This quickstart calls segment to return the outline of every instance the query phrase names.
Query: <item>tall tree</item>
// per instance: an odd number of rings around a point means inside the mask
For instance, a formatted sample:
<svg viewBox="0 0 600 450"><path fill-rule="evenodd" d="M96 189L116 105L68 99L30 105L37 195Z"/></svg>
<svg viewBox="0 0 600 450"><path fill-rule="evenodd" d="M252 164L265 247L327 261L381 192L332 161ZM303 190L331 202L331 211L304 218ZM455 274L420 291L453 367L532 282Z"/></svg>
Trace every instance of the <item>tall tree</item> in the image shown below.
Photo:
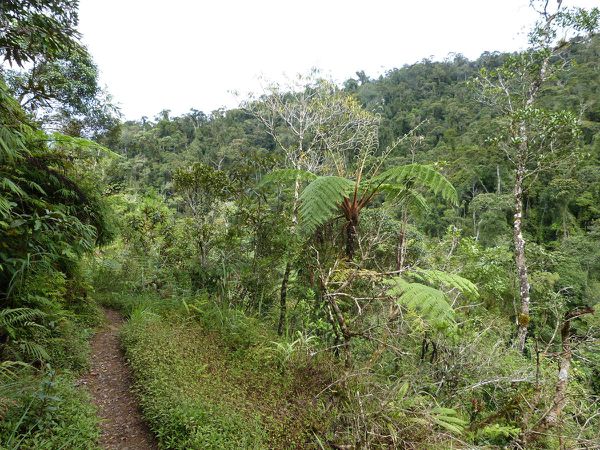
<svg viewBox="0 0 600 450"><path fill-rule="evenodd" d="M66 51L77 46L76 41L80 37L76 28L78 23L78 0L3 0L0 6L0 55L10 64L16 64L21 67L26 63L35 61L41 58L54 58Z"/></svg>
<svg viewBox="0 0 600 450"><path fill-rule="evenodd" d="M174 188L182 195L185 204L193 217L197 239L197 244L200 260L200 267L205 270L210 249L212 235L215 230L215 221L219 213L217 203L226 199L229 195L229 181L225 173L202 163L197 163L188 169L179 169L174 174Z"/></svg>
<svg viewBox="0 0 600 450"><path fill-rule="evenodd" d="M118 110L111 102L110 96L99 86L99 76L98 69L87 50L78 44L74 44L72 48L57 55L45 56L36 59L25 68L7 70L5 74L7 83L23 108L48 129L57 130L67 134L78 136L93 136L102 134L116 125Z"/></svg>
<svg viewBox="0 0 600 450"><path fill-rule="evenodd" d="M545 110L538 104L542 92L566 66L565 55L577 34L585 33L589 35L598 28L599 9L588 11L578 8L571 9L565 8L561 0L552 5L547 1L533 1L532 5L539 14L539 20L529 34L529 48L524 52L512 55L497 69L483 69L477 79L481 94L481 100L494 108L499 115L500 129L495 141L513 168L513 233L514 253L519 285L520 308L517 320L517 334L516 345L520 350L524 350L530 319L530 283L525 249L526 240L523 234L524 194L528 182L543 170L548 170L562 158L574 153L578 126L576 114L566 111Z"/></svg>
<svg viewBox="0 0 600 450"><path fill-rule="evenodd" d="M270 84L260 99L251 99L244 104L245 108L262 123L283 154L286 168L292 170L284 173L290 176L294 186L291 213L290 233L293 239L296 234L300 193L302 182L306 180L301 173L307 172L313 174L328 173L336 173L345 177L347 165L361 149L373 147L377 141L378 118L362 109L356 100L340 90L332 83L312 75L306 77L300 76L288 85ZM280 291L280 318L278 328L279 335L283 333L286 314L287 287L291 272L293 255L287 255Z"/></svg>

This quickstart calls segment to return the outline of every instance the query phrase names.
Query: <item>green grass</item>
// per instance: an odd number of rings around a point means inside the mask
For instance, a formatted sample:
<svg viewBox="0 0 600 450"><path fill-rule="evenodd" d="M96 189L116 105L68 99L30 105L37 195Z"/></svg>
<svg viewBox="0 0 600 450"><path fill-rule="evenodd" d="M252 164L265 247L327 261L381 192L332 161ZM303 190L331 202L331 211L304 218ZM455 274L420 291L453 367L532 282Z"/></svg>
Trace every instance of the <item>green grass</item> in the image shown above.
<svg viewBox="0 0 600 450"><path fill-rule="evenodd" d="M118 306L131 316L122 333L122 340L136 378L136 387L146 419L158 437L161 448L184 449L210 449L319 448L314 435L324 435L332 417L321 404L317 395L331 380L325 359L317 363L300 352L289 352L282 359L274 336L263 328L259 322L235 311L221 309L205 301L185 304L181 301L165 300L150 296L142 297L129 296L111 300L112 306Z"/></svg>
<svg viewBox="0 0 600 450"><path fill-rule="evenodd" d="M76 387L74 376L66 372L56 375L51 371L42 376L25 369L18 372L16 380L2 385L2 402L4 406L2 421L0 419L0 449L33 449L48 450L71 449L92 450L98 448L97 441L99 434L98 420L95 408L86 392Z"/></svg>

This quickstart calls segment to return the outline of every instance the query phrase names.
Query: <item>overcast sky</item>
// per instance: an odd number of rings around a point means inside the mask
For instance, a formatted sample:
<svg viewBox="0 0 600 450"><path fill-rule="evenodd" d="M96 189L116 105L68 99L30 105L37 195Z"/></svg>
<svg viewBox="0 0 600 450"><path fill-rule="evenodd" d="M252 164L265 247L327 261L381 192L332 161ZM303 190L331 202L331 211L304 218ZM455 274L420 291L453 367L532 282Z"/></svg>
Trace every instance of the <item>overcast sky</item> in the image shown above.
<svg viewBox="0 0 600 450"><path fill-rule="evenodd" d="M271 80L281 79L284 74L306 73L315 66L339 82L362 70L374 78L387 70L427 58L443 59L450 53L460 53L471 59L476 58L484 51L523 49L526 39L524 32L535 17L528 7L528 0L251 0L80 0L80 30L89 49L101 71L101 82L106 85L127 119L153 116L163 109L170 109L176 116L193 108L209 112L220 107L232 107L238 104L231 91L260 91L259 75ZM569 4L588 7L599 5L600 0L570 0Z"/></svg>

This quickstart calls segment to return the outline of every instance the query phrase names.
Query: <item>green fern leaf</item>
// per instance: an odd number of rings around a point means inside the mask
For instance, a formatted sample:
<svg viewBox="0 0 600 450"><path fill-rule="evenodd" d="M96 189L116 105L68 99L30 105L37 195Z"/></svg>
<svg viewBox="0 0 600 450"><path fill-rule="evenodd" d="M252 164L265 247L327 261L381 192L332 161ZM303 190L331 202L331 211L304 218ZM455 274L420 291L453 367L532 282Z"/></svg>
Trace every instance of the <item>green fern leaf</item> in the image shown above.
<svg viewBox="0 0 600 450"><path fill-rule="evenodd" d="M438 287L445 286L459 290L464 295L470 298L477 298L479 293L476 285L469 280L458 275L437 270L433 270L414 268L410 275L414 277L418 281L433 285Z"/></svg>
<svg viewBox="0 0 600 450"><path fill-rule="evenodd" d="M50 135L49 145L53 150L60 146L60 150L79 158L86 157L91 157L96 158L100 156L107 156L111 158L123 158L123 156L96 142L88 139L66 135L61 133L55 132Z"/></svg>
<svg viewBox="0 0 600 450"><path fill-rule="evenodd" d="M354 189L354 182L345 178L334 176L323 176L318 177L305 188L300 197L301 204L299 209L300 223L302 231L308 234L314 231L318 226L323 224L335 217L336 213L340 210L340 205L344 199L350 196Z"/></svg>
<svg viewBox="0 0 600 450"><path fill-rule="evenodd" d="M449 303L445 294L441 291L432 287L419 283L411 283L399 277L396 277L386 282L392 286L387 292L388 295L396 299L399 304L417 313L420 317L434 326L445 327L450 326L454 324L454 311Z"/></svg>
<svg viewBox="0 0 600 450"><path fill-rule="evenodd" d="M418 210L427 211L429 208L427 201L423 195L417 191L406 186L402 186L395 184L390 184L384 183L379 187L379 191L386 194L386 200L392 200L396 203L404 204L404 205L415 208Z"/></svg>
<svg viewBox="0 0 600 450"><path fill-rule="evenodd" d="M20 361L4 361L0 363L0 380L11 379L16 379L18 375L17 368L26 368L31 367L30 365Z"/></svg>
<svg viewBox="0 0 600 450"><path fill-rule="evenodd" d="M43 346L37 343L30 341L21 340L15 342L18 346L23 354L35 360L42 361L46 361L50 359L49 355L46 350Z"/></svg>
<svg viewBox="0 0 600 450"><path fill-rule="evenodd" d="M460 434L462 433L467 422L461 418L457 417L457 412L453 409L440 407L436 407L431 412L431 418L432 422L445 429L456 434Z"/></svg>
<svg viewBox="0 0 600 450"><path fill-rule="evenodd" d="M430 166L418 164L411 164L407 165L392 167L373 179L369 182L374 185L386 183L399 185L400 187L412 184L425 188L440 196L445 200L454 205L458 205L458 197L455 189L451 183L440 173Z"/></svg>
<svg viewBox="0 0 600 450"><path fill-rule="evenodd" d="M25 322L29 322L37 318L43 318L46 314L40 310L36 309L22 307L20 308L13 308L5 309L0 311L0 327L7 327L22 324Z"/></svg>

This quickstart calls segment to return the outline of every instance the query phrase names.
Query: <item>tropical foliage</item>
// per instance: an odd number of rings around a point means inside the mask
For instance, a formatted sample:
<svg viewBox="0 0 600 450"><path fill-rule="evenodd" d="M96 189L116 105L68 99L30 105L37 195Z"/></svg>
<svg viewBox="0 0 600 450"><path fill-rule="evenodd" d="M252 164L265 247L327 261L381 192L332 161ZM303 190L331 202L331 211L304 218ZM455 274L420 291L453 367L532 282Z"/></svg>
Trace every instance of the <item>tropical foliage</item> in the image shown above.
<svg viewBox="0 0 600 450"><path fill-rule="evenodd" d="M0 8L0 51L6 60L0 76L0 441L9 448L94 448L98 431L94 410L75 380L88 363L87 338L98 321L98 304L120 310L128 318L122 336L143 413L162 448L597 448L600 423L600 322L598 315L600 273L600 123L598 10L570 9L538 1L540 20L531 32L528 50L514 54L486 53L473 62L457 54L443 61L424 60L371 79L363 71L339 86L314 72L282 84L272 83L233 109L172 115L165 109L153 119L120 122L107 96L98 87L96 66L77 38L76 1L8 2Z"/></svg>

